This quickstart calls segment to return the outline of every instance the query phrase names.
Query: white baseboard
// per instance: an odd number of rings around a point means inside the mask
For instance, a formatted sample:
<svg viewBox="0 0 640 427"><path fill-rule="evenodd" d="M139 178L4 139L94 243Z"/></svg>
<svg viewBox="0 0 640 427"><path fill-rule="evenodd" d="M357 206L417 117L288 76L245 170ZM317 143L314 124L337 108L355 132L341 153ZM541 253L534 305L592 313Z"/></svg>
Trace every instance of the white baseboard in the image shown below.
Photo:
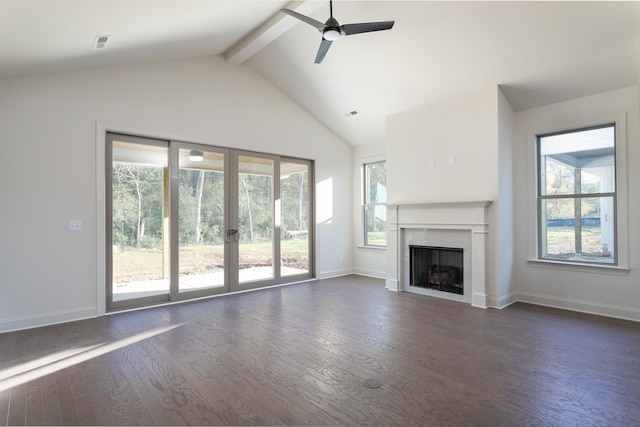
<svg viewBox="0 0 640 427"><path fill-rule="evenodd" d="M385 288L389 290L398 292L400 291L399 286L399 281L394 279L386 279L385 284Z"/></svg>
<svg viewBox="0 0 640 427"><path fill-rule="evenodd" d="M603 304L531 293L521 292L509 294L499 298L488 297L488 307L502 309L518 301L538 305L622 319L640 322L640 310L633 308ZM76 309L59 311L11 318L0 321L0 333L8 332L97 317L97 307L84 307ZM361 272L354 272L349 270L326 271L316 279L338 277L352 274L369 275ZM385 284L386 288L393 291L398 291L398 282L386 279Z"/></svg>
<svg viewBox="0 0 640 427"><path fill-rule="evenodd" d="M517 301L573 311L610 317L640 322L640 310L634 308L597 303L587 301L555 297L531 293L521 292L516 294Z"/></svg>
<svg viewBox="0 0 640 427"><path fill-rule="evenodd" d="M362 276L380 279L386 279L386 271L379 271L367 269L363 269L357 268L355 269L354 270L354 274L360 275Z"/></svg>
<svg viewBox="0 0 640 427"><path fill-rule="evenodd" d="M80 308L39 314L10 318L0 321L0 333L20 330L44 326L97 317L97 307L84 307Z"/></svg>
<svg viewBox="0 0 640 427"><path fill-rule="evenodd" d="M487 307L488 309L488 295L484 294L477 293L473 293L471 299L471 304L473 307L486 309Z"/></svg>
<svg viewBox="0 0 640 427"><path fill-rule="evenodd" d="M339 270L331 270L317 273L316 276L317 279L325 279L344 276L348 275L355 274L353 270L354 269L341 269Z"/></svg>
<svg viewBox="0 0 640 427"><path fill-rule="evenodd" d="M514 293L510 293L499 298L497 298L490 296L488 298L488 307L497 309L501 309L505 308L514 303L518 301L518 294Z"/></svg>

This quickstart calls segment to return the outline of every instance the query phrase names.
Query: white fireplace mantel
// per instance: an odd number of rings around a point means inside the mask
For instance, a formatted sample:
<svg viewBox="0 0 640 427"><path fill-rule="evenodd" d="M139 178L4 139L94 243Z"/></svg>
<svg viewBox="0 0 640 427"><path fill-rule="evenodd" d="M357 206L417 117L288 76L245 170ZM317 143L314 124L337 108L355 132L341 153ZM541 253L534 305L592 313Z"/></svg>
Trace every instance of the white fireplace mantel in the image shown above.
<svg viewBox="0 0 640 427"><path fill-rule="evenodd" d="M402 234L404 229L468 230L471 235L471 278L472 286L471 305L487 309L488 296L486 278L486 236L488 232L488 224L486 218L486 209L493 201L463 201L461 202L440 202L387 204L387 271L386 288L395 291L404 291L407 278L403 268L402 258L404 249L402 245Z"/></svg>

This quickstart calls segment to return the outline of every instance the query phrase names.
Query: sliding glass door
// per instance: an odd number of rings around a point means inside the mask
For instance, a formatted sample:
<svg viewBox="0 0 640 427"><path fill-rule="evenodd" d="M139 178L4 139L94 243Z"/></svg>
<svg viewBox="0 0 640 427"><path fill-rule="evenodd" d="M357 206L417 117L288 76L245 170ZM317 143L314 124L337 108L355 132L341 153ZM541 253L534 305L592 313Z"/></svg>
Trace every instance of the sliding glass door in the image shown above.
<svg viewBox="0 0 640 427"><path fill-rule="evenodd" d="M228 291L228 279L225 274L225 268L228 264L228 254L226 254L225 235L228 228L228 216L227 211L228 199L227 190L228 150L218 150L191 145L174 143L172 148L178 151L178 166L177 189L173 191L177 196L177 215L178 220L176 241L178 246L178 290L181 295L192 297Z"/></svg>
<svg viewBox="0 0 640 427"><path fill-rule="evenodd" d="M278 228L280 242L279 247L280 271L281 277L294 277L309 272L311 268L310 260L311 246L311 202L312 198L310 181L311 171L311 163L294 159L281 159L279 166L279 190L280 198L276 205L279 210L277 217L281 220Z"/></svg>
<svg viewBox="0 0 640 427"><path fill-rule="evenodd" d="M237 289L245 289L266 281L273 281L275 276L274 265L274 229L275 225L274 216L274 188L275 160L272 156L238 153L235 157L235 163L237 167L236 180L237 187L234 217L237 221L236 228L238 232L234 240L237 245L238 266Z"/></svg>
<svg viewBox="0 0 640 427"><path fill-rule="evenodd" d="M312 248L312 163L306 160L171 141L166 141L108 133L106 141L107 293L107 309L112 310L193 298L260 287L313 277Z"/></svg>
<svg viewBox="0 0 640 427"><path fill-rule="evenodd" d="M307 161L253 153L234 152L232 162L237 169L234 173L236 186L233 191L236 196L232 209L232 219L234 228L233 241L238 245L233 247L232 257L238 260L237 280L232 280L233 290L242 290L280 282L285 278L309 275L311 271L310 255L311 251L310 229L311 221L310 203L311 199L309 178L311 163Z"/></svg>
<svg viewBox="0 0 640 427"><path fill-rule="evenodd" d="M169 146L166 141L130 137L126 139L113 138L108 141L106 202L108 222L107 245L107 268L109 272L107 291L107 300L110 307L128 307L128 301L143 300L148 304L167 300L170 290L169 216L169 201L168 172Z"/></svg>

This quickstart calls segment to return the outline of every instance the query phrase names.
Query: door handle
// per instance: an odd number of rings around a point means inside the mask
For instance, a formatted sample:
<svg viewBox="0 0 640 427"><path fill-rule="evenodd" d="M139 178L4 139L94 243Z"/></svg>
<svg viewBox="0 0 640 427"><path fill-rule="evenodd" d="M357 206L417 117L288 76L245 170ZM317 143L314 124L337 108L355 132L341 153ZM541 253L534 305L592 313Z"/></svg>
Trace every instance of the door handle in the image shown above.
<svg viewBox="0 0 640 427"><path fill-rule="evenodd" d="M230 229L226 231L225 236L225 241L226 243L230 243L231 239L233 238L234 243L239 241L239 231L235 229Z"/></svg>

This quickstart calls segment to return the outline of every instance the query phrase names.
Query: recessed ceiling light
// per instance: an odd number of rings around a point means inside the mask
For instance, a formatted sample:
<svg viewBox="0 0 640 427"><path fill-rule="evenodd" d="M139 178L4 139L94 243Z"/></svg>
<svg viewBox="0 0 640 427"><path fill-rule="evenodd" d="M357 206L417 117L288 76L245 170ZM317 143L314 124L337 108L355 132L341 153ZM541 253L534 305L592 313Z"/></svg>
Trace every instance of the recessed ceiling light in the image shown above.
<svg viewBox="0 0 640 427"><path fill-rule="evenodd" d="M104 49L111 36L109 35L102 35L100 36L96 36L93 47L93 49Z"/></svg>
<svg viewBox="0 0 640 427"><path fill-rule="evenodd" d="M348 117L353 116L358 114L360 113L356 110L351 110L353 111L350 111L344 114L345 117Z"/></svg>

